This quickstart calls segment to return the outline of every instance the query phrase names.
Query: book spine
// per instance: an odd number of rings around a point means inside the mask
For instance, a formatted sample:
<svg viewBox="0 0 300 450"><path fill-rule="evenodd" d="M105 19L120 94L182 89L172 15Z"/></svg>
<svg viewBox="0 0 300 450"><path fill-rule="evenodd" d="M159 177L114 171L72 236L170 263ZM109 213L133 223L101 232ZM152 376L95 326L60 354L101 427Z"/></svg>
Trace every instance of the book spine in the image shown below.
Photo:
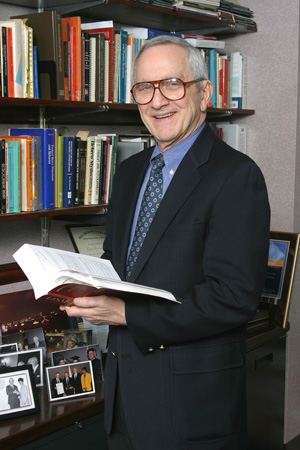
<svg viewBox="0 0 300 450"><path fill-rule="evenodd" d="M64 159L63 164L63 207L72 207L73 175L73 163L74 141L74 137L64 137L64 149L63 155Z"/></svg>
<svg viewBox="0 0 300 450"><path fill-rule="evenodd" d="M30 141L32 148L32 191L33 189L32 195L33 207L33 211L37 211L39 209L38 206L38 169L37 165L38 163L37 154L37 150L36 139L33 137Z"/></svg>
<svg viewBox="0 0 300 450"><path fill-rule="evenodd" d="M1 214L5 214L6 212L6 167L5 146L5 139L1 139L0 142L0 148L1 168Z"/></svg>
<svg viewBox="0 0 300 450"><path fill-rule="evenodd" d="M39 99L39 88L38 69L37 51L37 47L35 46L33 46L33 72L34 90L34 97L35 99Z"/></svg>
<svg viewBox="0 0 300 450"><path fill-rule="evenodd" d="M9 210L9 159L8 146L8 142L5 141L5 194L6 192L5 201L5 207L6 213L7 213L11 212Z"/></svg>
<svg viewBox="0 0 300 450"><path fill-rule="evenodd" d="M31 27L27 27L28 39L28 77L27 94L28 98L35 98L34 95L34 72L33 51L33 30Z"/></svg>
<svg viewBox="0 0 300 450"><path fill-rule="evenodd" d="M74 148L73 170L73 205L78 207L79 203L79 185L80 171L79 167L80 161L80 151L81 141L80 137L75 137Z"/></svg>
<svg viewBox="0 0 300 450"><path fill-rule="evenodd" d="M114 58L114 63L113 84L113 102L118 102L119 96L119 86L120 66L120 60L121 56L120 55L121 41L120 30L116 30L115 33L115 39L114 37L115 46L114 51L115 49Z"/></svg>
<svg viewBox="0 0 300 450"><path fill-rule="evenodd" d="M212 104L210 105L214 108L216 108L216 76L215 57L215 53L216 53L215 49L209 49L209 78L213 85L213 93L211 99Z"/></svg>
<svg viewBox="0 0 300 450"><path fill-rule="evenodd" d="M90 44L89 43L89 37L90 35L88 33L82 32L82 37L84 44L83 46L84 50L83 56L84 60L84 83L83 87L84 95L84 101L89 101L89 70L90 65L89 48Z"/></svg>
<svg viewBox="0 0 300 450"><path fill-rule="evenodd" d="M62 33L62 44L63 64L63 68L64 90L64 98L65 100L69 100L69 71L68 66L69 66L68 62L69 60L68 53L69 55L68 48L68 25L66 17L61 19Z"/></svg>
<svg viewBox="0 0 300 450"><path fill-rule="evenodd" d="M2 42L1 63L1 69L2 89L2 94L4 97L8 97L8 72L7 51L7 30L5 26L2 26Z"/></svg>
<svg viewBox="0 0 300 450"><path fill-rule="evenodd" d="M89 101L91 102L95 102L96 100L96 39L95 37L91 37L89 41L89 62L90 60L89 69Z"/></svg>
<svg viewBox="0 0 300 450"><path fill-rule="evenodd" d="M57 158L56 167L57 165L56 179L56 183L57 189L56 187L57 195L57 207L62 209L63 205L63 166L64 144L64 137L62 136L58 136L57 139L57 155L56 153Z"/></svg>
<svg viewBox="0 0 300 450"><path fill-rule="evenodd" d="M97 137L95 137L95 143L93 157L93 168L92 179L91 200L91 204L96 205L99 203L99 188L100 184L101 156L101 138Z"/></svg>
<svg viewBox="0 0 300 450"><path fill-rule="evenodd" d="M110 181L109 192L108 196L109 195L108 199L110 199L111 194L112 190L113 182L113 178L115 173L117 160L117 136L115 135L116 136L112 136L112 153L111 170Z"/></svg>
<svg viewBox="0 0 300 450"><path fill-rule="evenodd" d="M27 153L27 165L26 169L27 177L27 190L26 194L27 198L27 211L33 211L33 157L32 144L32 140L28 138L26 151Z"/></svg>
<svg viewBox="0 0 300 450"><path fill-rule="evenodd" d="M105 183L106 165L107 161L108 141L109 137L103 137L102 140L102 152L101 169L101 173L100 180L101 180L99 188L100 188L100 192L99 197L100 204L104 203Z"/></svg>
<svg viewBox="0 0 300 450"><path fill-rule="evenodd" d="M20 142L18 141L14 141L16 142L11 142L12 146L13 160L13 194L14 198L13 201L14 207L13 212L18 214L21 210L21 181L20 158Z"/></svg>
<svg viewBox="0 0 300 450"><path fill-rule="evenodd" d="M26 138L25 143L26 145L21 144L21 211L27 211L27 168L28 160L27 156L28 148L28 143Z"/></svg>
<svg viewBox="0 0 300 450"><path fill-rule="evenodd" d="M84 204L85 182L86 168L86 163L87 145L87 141L85 140L81 140L80 147L79 169L79 204L82 205Z"/></svg>
<svg viewBox="0 0 300 450"><path fill-rule="evenodd" d="M94 149L95 141L95 137L89 136L87 139L87 148L86 169L85 180L84 201L84 205L90 205L91 203L92 178L93 172Z"/></svg>
<svg viewBox="0 0 300 450"><path fill-rule="evenodd" d="M55 161L55 133L53 129L44 129L43 156L43 203L45 209L54 209L54 183Z"/></svg>
<svg viewBox="0 0 300 450"><path fill-rule="evenodd" d="M128 33L123 30L121 30L120 41L120 67L119 72L120 70L118 82L119 80L118 91L118 102L121 103L125 103L126 93L126 80L127 58L127 39Z"/></svg>
<svg viewBox="0 0 300 450"><path fill-rule="evenodd" d="M43 158L43 151L42 138L41 136L37 136L35 140L36 144L36 152L37 164L36 162L37 170L37 199L38 209L40 210L44 209L43 196L43 162L42 164Z"/></svg>
<svg viewBox="0 0 300 450"><path fill-rule="evenodd" d="M12 28L8 27L7 28L7 57L8 77L8 97L15 97L14 82L14 74L13 53L13 37Z"/></svg>

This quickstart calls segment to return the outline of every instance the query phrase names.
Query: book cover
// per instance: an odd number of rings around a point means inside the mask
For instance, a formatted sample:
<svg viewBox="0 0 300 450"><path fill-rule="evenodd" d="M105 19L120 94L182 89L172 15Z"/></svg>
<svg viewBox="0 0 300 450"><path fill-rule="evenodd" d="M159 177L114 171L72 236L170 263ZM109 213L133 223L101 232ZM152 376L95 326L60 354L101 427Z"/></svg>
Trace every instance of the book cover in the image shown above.
<svg viewBox="0 0 300 450"><path fill-rule="evenodd" d="M63 207L71 207L73 203L73 169L74 137L64 137L63 158Z"/></svg>
<svg viewBox="0 0 300 450"><path fill-rule="evenodd" d="M86 170L86 164L87 144L87 140L81 137L80 138L80 145L79 166L79 204L82 205L84 204L85 182Z"/></svg>
<svg viewBox="0 0 300 450"><path fill-rule="evenodd" d="M20 177L20 142L15 140L6 140L6 143L8 151L8 192L9 204L8 213L17 213L21 211L21 205L20 200L21 200Z"/></svg>
<svg viewBox="0 0 300 450"><path fill-rule="evenodd" d="M59 49L59 37L61 34L58 29L60 23L59 12L55 11L46 11L16 16L12 18L26 18L26 25L32 27L33 31L33 45L37 47L38 67L39 89L39 96L43 99L64 99L63 74L62 53Z"/></svg>
<svg viewBox="0 0 300 450"><path fill-rule="evenodd" d="M89 40L89 101L91 102L95 102L96 100L96 37L91 36Z"/></svg>
<svg viewBox="0 0 300 450"><path fill-rule="evenodd" d="M82 67L83 83L82 87L83 93L83 100L85 101L89 101L89 87L90 65L90 58L89 54L90 50L90 45L89 41L90 37L89 33L82 32L82 49L83 69Z"/></svg>
<svg viewBox="0 0 300 450"><path fill-rule="evenodd" d="M104 86L105 80L104 76L105 70L104 72L105 56L105 37L104 33L100 33L90 34L90 38L96 38L95 63L95 67L94 71L95 75L95 102L104 102Z"/></svg>
<svg viewBox="0 0 300 450"><path fill-rule="evenodd" d="M32 136L39 136L42 138L41 145L42 154L40 159L42 163L43 175L42 183L43 193L43 209L54 209L54 185L55 163L55 155L56 135L55 137L56 130L51 128L10 128L10 136L23 136L27 135Z"/></svg>
<svg viewBox="0 0 300 450"><path fill-rule="evenodd" d="M63 166L64 144L64 137L60 135L58 136L57 137L57 144L56 161L55 159L56 167L56 174L55 178L56 188L56 207L61 208L63 207Z"/></svg>
<svg viewBox="0 0 300 450"><path fill-rule="evenodd" d="M1 74L2 92L2 96L4 97L8 97L8 76L7 55L7 31L6 27L1 25L1 23L0 22L1 30L2 47L1 50Z"/></svg>
<svg viewBox="0 0 300 450"><path fill-rule="evenodd" d="M79 191L80 169L80 158L81 142L81 138L78 136L76 136L74 142L74 148L73 169L73 200L73 205L78 207L79 203Z"/></svg>
<svg viewBox="0 0 300 450"><path fill-rule="evenodd" d="M8 90L8 97L15 97L14 77L13 46L13 35L12 28L10 27L6 27L6 33L7 55L7 68Z"/></svg>
<svg viewBox="0 0 300 450"><path fill-rule="evenodd" d="M88 136L87 139L87 143L86 164L85 180L84 197L84 205L90 205L91 203L92 182L93 176L93 172L94 152L95 140L95 136Z"/></svg>
<svg viewBox="0 0 300 450"><path fill-rule="evenodd" d="M75 283L78 287L79 296L83 296L85 287L90 291L91 287L96 288L95 295L105 293L112 295L118 295L125 299L127 296L134 297L137 293L137 299L142 295L149 295L153 297L169 300L180 304L170 292L146 286L126 282L121 280L110 261L96 257L66 251L52 248L27 244L24 244L13 256L15 260L23 271L32 285L36 299L40 299L49 295L60 298L60 291L64 301L65 299L78 297L75 285L74 290L62 287L60 290L59 286ZM68 294L63 294L65 289ZM62 304L66 304L63 300Z"/></svg>
<svg viewBox="0 0 300 450"><path fill-rule="evenodd" d="M120 69L118 81L119 81L118 88L118 102L121 103L125 103L126 97L126 87L127 81L126 83L127 69L127 41L128 35L127 31L123 30L120 30L120 61L119 65Z"/></svg>
<svg viewBox="0 0 300 450"><path fill-rule="evenodd" d="M0 142L0 157L1 177L1 196L0 200L1 204L1 214L5 214L6 212L6 168L5 147L5 139L1 139Z"/></svg>
<svg viewBox="0 0 300 450"><path fill-rule="evenodd" d="M99 136L95 136L94 142L93 163L92 181L91 196L91 204L95 205L99 204L99 199L101 172L101 164L102 144L102 140Z"/></svg>

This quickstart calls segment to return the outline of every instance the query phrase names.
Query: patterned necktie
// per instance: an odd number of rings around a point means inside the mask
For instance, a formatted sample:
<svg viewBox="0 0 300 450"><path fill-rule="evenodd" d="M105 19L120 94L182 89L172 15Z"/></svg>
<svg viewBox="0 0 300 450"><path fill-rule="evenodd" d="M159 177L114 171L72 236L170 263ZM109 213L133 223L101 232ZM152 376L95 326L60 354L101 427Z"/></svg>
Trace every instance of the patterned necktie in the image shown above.
<svg viewBox="0 0 300 450"><path fill-rule="evenodd" d="M162 170L164 166L164 158L162 153L161 153L155 157L153 165L147 185L142 199L141 206L138 217L134 236L131 248L129 254L126 267L126 279L128 280L131 274L132 270L144 241L145 237L156 212L162 199L163 183Z"/></svg>

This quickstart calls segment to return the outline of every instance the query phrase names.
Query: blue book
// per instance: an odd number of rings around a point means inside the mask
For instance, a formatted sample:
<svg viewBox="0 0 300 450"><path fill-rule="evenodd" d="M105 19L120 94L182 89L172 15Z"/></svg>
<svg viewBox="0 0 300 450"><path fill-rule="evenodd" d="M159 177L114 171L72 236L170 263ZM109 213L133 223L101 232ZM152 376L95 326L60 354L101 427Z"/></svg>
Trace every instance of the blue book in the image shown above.
<svg viewBox="0 0 300 450"><path fill-rule="evenodd" d="M211 99L212 105L210 105L214 108L216 108L216 76L215 57L215 53L216 53L215 49L209 49L209 78L210 80L213 84L213 93Z"/></svg>
<svg viewBox="0 0 300 450"><path fill-rule="evenodd" d="M127 56L127 41L128 33L124 30L119 30L120 32L120 61L119 76L118 81L119 79L118 94L118 102L121 103L125 103L126 93L126 78Z"/></svg>
<svg viewBox="0 0 300 450"><path fill-rule="evenodd" d="M42 175L43 205L43 209L54 209L54 195L55 161L56 129L38 128L10 128L10 136L40 136L42 141L41 152L41 158L39 158L39 148L38 151L38 165L42 164ZM39 168L38 173L39 175Z"/></svg>
<svg viewBox="0 0 300 450"><path fill-rule="evenodd" d="M63 156L63 207L71 207L73 203L73 172L74 150L74 137L64 137Z"/></svg>

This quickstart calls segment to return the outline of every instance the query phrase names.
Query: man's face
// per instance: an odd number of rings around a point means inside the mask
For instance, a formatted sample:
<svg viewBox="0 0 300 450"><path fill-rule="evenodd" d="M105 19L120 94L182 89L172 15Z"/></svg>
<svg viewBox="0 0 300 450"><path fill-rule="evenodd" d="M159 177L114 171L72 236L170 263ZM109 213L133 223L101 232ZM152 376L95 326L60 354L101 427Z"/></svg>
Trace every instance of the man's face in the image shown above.
<svg viewBox="0 0 300 450"><path fill-rule="evenodd" d="M195 83L186 87L186 95L180 100L174 101L166 99L157 88L151 102L145 105L139 105L139 110L143 121L148 130L155 138L161 151L165 151L191 134L205 120L205 113L211 92L204 96L205 87L209 86L209 90L211 89L209 81L204 81L204 87L198 91ZM137 65L136 72L135 83L146 81L155 81L174 77L186 82L194 79L188 63L188 53L186 49L171 44L151 47L145 50L140 57Z"/></svg>
<svg viewBox="0 0 300 450"><path fill-rule="evenodd" d="M76 374L77 373L77 369L75 368L73 368L73 373Z"/></svg>
<svg viewBox="0 0 300 450"><path fill-rule="evenodd" d="M95 359L95 355L93 351L89 351L88 354L89 359L91 360Z"/></svg>

